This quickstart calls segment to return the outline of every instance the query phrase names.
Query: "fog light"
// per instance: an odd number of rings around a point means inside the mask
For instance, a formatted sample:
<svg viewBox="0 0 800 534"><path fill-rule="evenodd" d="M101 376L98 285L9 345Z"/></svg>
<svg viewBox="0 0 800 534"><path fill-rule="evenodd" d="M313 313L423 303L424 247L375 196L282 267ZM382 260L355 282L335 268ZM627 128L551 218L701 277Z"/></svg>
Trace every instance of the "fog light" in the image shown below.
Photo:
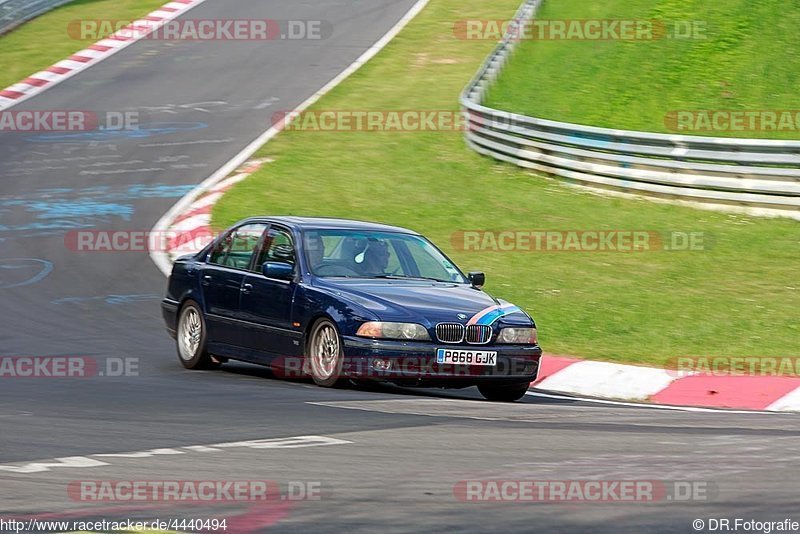
<svg viewBox="0 0 800 534"><path fill-rule="evenodd" d="M391 359L389 360L378 358L372 360L372 365L375 370L382 371L387 371L391 369L392 365Z"/></svg>

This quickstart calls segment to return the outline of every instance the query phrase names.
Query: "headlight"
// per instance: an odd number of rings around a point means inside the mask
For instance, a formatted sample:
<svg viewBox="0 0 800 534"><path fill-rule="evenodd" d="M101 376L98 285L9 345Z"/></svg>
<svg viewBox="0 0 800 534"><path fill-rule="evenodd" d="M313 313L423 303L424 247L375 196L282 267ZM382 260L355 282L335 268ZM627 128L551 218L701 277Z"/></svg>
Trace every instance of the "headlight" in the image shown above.
<svg viewBox="0 0 800 534"><path fill-rule="evenodd" d="M503 328L500 332L497 339L497 343L516 344L535 344L537 341L537 335L536 328L528 327L523 328Z"/></svg>
<svg viewBox="0 0 800 534"><path fill-rule="evenodd" d="M365 322L358 330L356 335L364 337L387 339L406 340L430 340L427 330L422 325L413 323L379 322Z"/></svg>

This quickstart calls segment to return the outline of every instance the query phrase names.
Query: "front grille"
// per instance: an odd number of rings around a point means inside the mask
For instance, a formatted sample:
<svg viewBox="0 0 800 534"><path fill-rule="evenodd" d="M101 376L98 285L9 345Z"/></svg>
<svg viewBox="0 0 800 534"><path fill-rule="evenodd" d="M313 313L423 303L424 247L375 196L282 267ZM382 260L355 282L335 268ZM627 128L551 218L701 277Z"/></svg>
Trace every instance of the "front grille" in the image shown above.
<svg viewBox="0 0 800 534"><path fill-rule="evenodd" d="M491 326L485 325L467 325L466 328L461 323L440 323L436 325L436 333L438 341L445 343L460 343L464 341L470 344L486 344L491 340L493 332Z"/></svg>
<svg viewBox="0 0 800 534"><path fill-rule="evenodd" d="M459 343L463 341L464 337L464 325L457 323L440 323L436 325L436 334L439 341L443 343Z"/></svg>
<svg viewBox="0 0 800 534"><path fill-rule="evenodd" d="M474 324L472 325L467 325L465 339L467 343L474 344L487 344L491 339L493 331L491 326Z"/></svg>

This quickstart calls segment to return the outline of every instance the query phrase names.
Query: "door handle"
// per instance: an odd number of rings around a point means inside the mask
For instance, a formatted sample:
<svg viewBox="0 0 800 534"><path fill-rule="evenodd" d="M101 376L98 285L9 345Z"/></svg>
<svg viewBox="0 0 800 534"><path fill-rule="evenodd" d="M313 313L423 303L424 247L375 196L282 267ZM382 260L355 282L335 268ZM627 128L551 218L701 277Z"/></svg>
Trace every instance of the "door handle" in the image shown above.
<svg viewBox="0 0 800 534"><path fill-rule="evenodd" d="M243 285L240 291L245 294L250 294L253 288L252 284L248 284L250 283Z"/></svg>
<svg viewBox="0 0 800 534"><path fill-rule="evenodd" d="M204 275L202 278L202 284L206 286L209 285L212 280L212 276L208 275Z"/></svg>

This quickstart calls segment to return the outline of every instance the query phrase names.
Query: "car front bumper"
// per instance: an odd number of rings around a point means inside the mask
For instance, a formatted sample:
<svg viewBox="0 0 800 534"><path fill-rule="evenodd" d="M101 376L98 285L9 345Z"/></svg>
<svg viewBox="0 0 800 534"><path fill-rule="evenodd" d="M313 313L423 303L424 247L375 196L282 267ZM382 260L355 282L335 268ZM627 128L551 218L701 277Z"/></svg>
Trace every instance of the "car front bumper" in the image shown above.
<svg viewBox="0 0 800 534"><path fill-rule="evenodd" d="M538 374L542 350L538 345L451 345L428 342L410 342L366 339L358 337L344 336L344 358L342 375L357 379L370 379L393 382L406 385L440 385L461 387L488 382L513 382L534 381ZM488 366L457 364L439 364L436 360L436 353L439 348L450 349L492 351L497 353L496 365Z"/></svg>
<svg viewBox="0 0 800 534"><path fill-rule="evenodd" d="M177 301L165 298L161 302L162 317L165 323L166 328L171 337L175 338L176 336L177 315L179 304Z"/></svg>

